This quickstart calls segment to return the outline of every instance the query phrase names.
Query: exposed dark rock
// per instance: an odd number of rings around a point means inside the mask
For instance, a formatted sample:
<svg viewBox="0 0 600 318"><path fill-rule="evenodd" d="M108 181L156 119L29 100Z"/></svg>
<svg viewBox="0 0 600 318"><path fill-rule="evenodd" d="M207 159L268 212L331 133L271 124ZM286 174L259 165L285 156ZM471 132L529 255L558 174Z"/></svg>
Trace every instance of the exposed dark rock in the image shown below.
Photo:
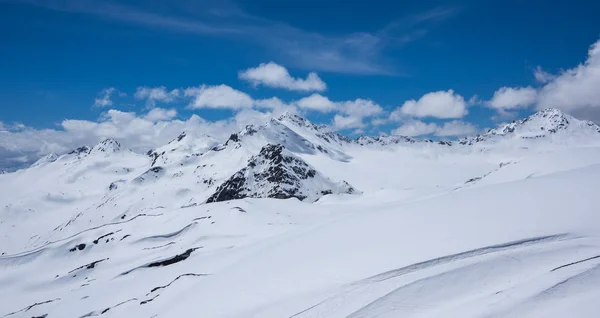
<svg viewBox="0 0 600 318"><path fill-rule="evenodd" d="M151 298L140 302L140 305L143 305L148 303L152 301L160 295L161 294L159 294L155 295L155 296Z"/></svg>
<svg viewBox="0 0 600 318"><path fill-rule="evenodd" d="M54 299L41 302L35 303L24 308L20 310L13 312L7 314L2 317L6 317L22 312L26 312L33 308L34 307L45 304L60 300L62 298L58 298ZM43 317L47 316L47 313L45 316L41 316Z"/></svg>
<svg viewBox="0 0 600 318"><path fill-rule="evenodd" d="M285 149L282 145L276 145L268 144L261 149L258 155L251 157L246 167L237 172L217 188L215 193L208 198L207 202L217 202L252 197L262 197L282 199L295 198L303 200L310 196L316 198L324 191L328 190L334 193L333 189L313 189L307 188L303 180L319 177L318 187L337 187L332 181L321 175L313 168L307 164L301 159ZM335 191L351 193L355 190L345 182L342 188Z"/></svg>
<svg viewBox="0 0 600 318"><path fill-rule="evenodd" d="M99 237L93 241L94 244L98 244L100 240L104 238L114 234L114 232L110 232L110 233L105 234Z"/></svg>
<svg viewBox="0 0 600 318"><path fill-rule="evenodd" d="M482 177L474 177L476 178L472 178L466 181L465 184L472 183L478 181L482 179Z"/></svg>
<svg viewBox="0 0 600 318"><path fill-rule="evenodd" d="M581 260L574 262L569 263L555 268L550 271L552 272L570 266L585 262L596 259L600 258L600 255L591 257Z"/></svg>
<svg viewBox="0 0 600 318"><path fill-rule="evenodd" d="M97 264L104 261L108 260L110 258L106 258L104 259L98 260L88 264L84 265L83 265L72 270L68 272L69 274L78 270L83 269L91 269L95 268L96 264Z"/></svg>
<svg viewBox="0 0 600 318"><path fill-rule="evenodd" d="M145 266L148 267L158 267L171 265L189 258L193 251L197 250L199 248L191 248L181 254L176 255L173 257L161 261L153 262Z"/></svg>
<svg viewBox="0 0 600 318"><path fill-rule="evenodd" d="M75 252L77 250L81 250L85 249L86 245L87 244L82 243L80 244L79 244L69 250L71 252Z"/></svg>
<svg viewBox="0 0 600 318"><path fill-rule="evenodd" d="M69 152L68 154L76 154L76 155L84 153L88 153L91 149L89 147L85 146L81 146Z"/></svg>
<svg viewBox="0 0 600 318"><path fill-rule="evenodd" d="M163 289L170 286L172 284L179 279L183 277L193 276L197 277L204 276L208 276L208 274L200 274L192 273L188 273L186 274L182 274L178 276L169 283L167 285L161 286L156 287L151 290L150 293L146 294L148 295L160 289Z"/></svg>

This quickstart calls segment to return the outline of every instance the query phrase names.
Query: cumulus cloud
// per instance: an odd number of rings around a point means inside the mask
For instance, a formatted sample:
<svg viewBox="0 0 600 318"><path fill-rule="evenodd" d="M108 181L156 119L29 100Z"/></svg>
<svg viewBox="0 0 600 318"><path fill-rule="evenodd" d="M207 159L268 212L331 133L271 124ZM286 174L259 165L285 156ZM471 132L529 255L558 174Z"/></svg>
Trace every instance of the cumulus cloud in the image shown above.
<svg viewBox="0 0 600 318"><path fill-rule="evenodd" d="M302 109L314 111L325 112L330 112L336 110L337 105L326 97L316 93L303 98L295 102L296 105Z"/></svg>
<svg viewBox="0 0 600 318"><path fill-rule="evenodd" d="M293 104L289 104L276 97L271 97L271 98L255 100L254 103L255 107L264 109L268 109L272 116L276 117L286 112L294 114L299 114L298 108Z"/></svg>
<svg viewBox="0 0 600 318"><path fill-rule="evenodd" d="M239 131L248 124L262 124L275 114L270 112L260 112L250 109L242 110L229 119L212 122L195 115L190 116L187 120L173 119L174 114L173 110L155 109L143 115L111 109L104 113L99 119L94 121L69 119L62 121L57 129L37 129L22 126L16 127L3 124L4 129L0 129L0 168L15 168L25 167L41 157L51 152L61 154L83 145L92 146L107 138L113 138L120 141L124 146L140 153L167 143L185 130L199 134L206 134L224 140L233 132Z"/></svg>
<svg viewBox="0 0 600 318"><path fill-rule="evenodd" d="M335 128L339 130L341 130L353 128L361 128L365 126L361 119L361 118L350 116L344 116L338 114L334 116L333 123Z"/></svg>
<svg viewBox="0 0 600 318"><path fill-rule="evenodd" d="M584 118L593 120L600 121L600 41L598 41L590 47L586 61L574 68L563 71L541 88L539 92L537 109L551 108L558 108Z"/></svg>
<svg viewBox="0 0 600 318"><path fill-rule="evenodd" d="M239 73L239 78L248 81L255 86L263 85L268 87L277 88L281 88L294 91L324 91L327 86L316 73L312 72L304 79L292 77L286 68L273 62L262 63L257 67L248 69Z"/></svg>
<svg viewBox="0 0 600 318"><path fill-rule="evenodd" d="M341 102L339 108L340 112L349 115L359 117L368 117L378 115L382 113L383 111L382 107L371 100L363 99L360 98L353 101L349 101Z"/></svg>
<svg viewBox="0 0 600 318"><path fill-rule="evenodd" d="M449 136L465 136L475 134L477 131L477 127L471 123L456 120L444 123L441 127L437 127L434 135L444 137Z"/></svg>
<svg viewBox="0 0 600 318"><path fill-rule="evenodd" d="M187 97L192 97L189 107L193 109L204 108L236 109L249 108L253 106L254 100L247 94L226 85L220 84L222 85L212 86L202 85L198 87L192 87L185 89L184 94Z"/></svg>
<svg viewBox="0 0 600 318"><path fill-rule="evenodd" d="M361 99L360 98L353 101L345 101L336 103L338 111L342 114L338 114L334 116L333 124L334 128L340 130L352 128L362 128L366 126L363 119L379 115L383 113L382 107L371 100Z"/></svg>
<svg viewBox="0 0 600 318"><path fill-rule="evenodd" d="M371 125L376 126L380 126L385 124L388 123L388 119L384 118L375 118L371 120Z"/></svg>
<svg viewBox="0 0 600 318"><path fill-rule="evenodd" d="M110 87L104 89L99 93L94 102L94 107L108 107L113 105L112 97L115 93L119 95L120 96L125 96L125 94L120 92L115 88L114 87Z"/></svg>
<svg viewBox="0 0 600 318"><path fill-rule="evenodd" d="M433 134L440 137L452 137L470 135L477 132L476 125L458 120L454 120L449 122L446 122L441 126L434 123L427 123L417 120L412 120L405 123L396 129L392 130L392 134L412 137L417 136Z"/></svg>
<svg viewBox="0 0 600 318"><path fill-rule="evenodd" d="M507 87L503 87L497 90L494 94L491 100L486 103L487 106L498 110L511 110L515 109L528 107L534 104L537 100L537 90L533 88L528 86L529 87L521 87L515 88Z"/></svg>
<svg viewBox="0 0 600 318"><path fill-rule="evenodd" d="M416 120L405 123L399 127L390 132L394 135L409 136L409 137L425 135L431 134L435 132L438 128L435 123L426 123Z"/></svg>
<svg viewBox="0 0 600 318"><path fill-rule="evenodd" d="M455 92L451 89L447 91L440 91L428 93L424 95L418 100L408 100L400 107L390 114L390 120L398 121L407 116L412 116L421 118L428 117L432 117L445 119L452 118L461 118L467 114L467 104L462 96L454 93Z"/></svg>
<svg viewBox="0 0 600 318"><path fill-rule="evenodd" d="M169 120L177 116L177 112L175 109L153 108L144 116L144 118L150 121L155 122Z"/></svg>
<svg viewBox="0 0 600 318"><path fill-rule="evenodd" d="M175 89L168 91L164 85L159 87L137 87L134 97L139 100L147 100L147 105L150 107L154 107L157 101L165 103L170 103L176 100L180 93L179 89Z"/></svg>

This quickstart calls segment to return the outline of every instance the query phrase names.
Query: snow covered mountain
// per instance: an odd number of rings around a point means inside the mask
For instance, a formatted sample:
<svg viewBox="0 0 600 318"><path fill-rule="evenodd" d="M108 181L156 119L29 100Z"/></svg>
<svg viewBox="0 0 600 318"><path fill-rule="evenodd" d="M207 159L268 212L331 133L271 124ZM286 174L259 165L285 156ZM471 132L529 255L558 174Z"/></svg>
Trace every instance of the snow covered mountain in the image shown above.
<svg viewBox="0 0 600 318"><path fill-rule="evenodd" d="M112 139L90 147L83 146L65 154L49 154L28 168L0 176L0 317L178 317L199 315L205 317L596 317L600 310L600 250L597 184L600 174L600 128L555 110L547 110L456 143L391 136L348 138L298 116L285 114L259 126L248 126L224 140L184 132L164 146L139 155Z"/></svg>
<svg viewBox="0 0 600 318"><path fill-rule="evenodd" d="M585 140L589 135L594 140L596 135L600 133L600 127L592 122L577 119L557 109L545 109L534 114L522 120L516 120L512 122L490 130L484 134L473 137L469 137L459 140L461 144L471 144L479 142L498 140L503 138L522 139L530 139L547 138L559 140L563 139L572 140L576 138Z"/></svg>
<svg viewBox="0 0 600 318"><path fill-rule="evenodd" d="M280 145L274 145L268 144L261 149L259 154L250 158L248 165L239 171L218 187L215 193L206 202L215 202L238 199L249 197L254 198L275 198L280 199L295 198L302 200L314 201L323 195L335 193L335 194L346 193L351 194L356 192L347 182L335 183L307 164L301 159L285 149Z"/></svg>

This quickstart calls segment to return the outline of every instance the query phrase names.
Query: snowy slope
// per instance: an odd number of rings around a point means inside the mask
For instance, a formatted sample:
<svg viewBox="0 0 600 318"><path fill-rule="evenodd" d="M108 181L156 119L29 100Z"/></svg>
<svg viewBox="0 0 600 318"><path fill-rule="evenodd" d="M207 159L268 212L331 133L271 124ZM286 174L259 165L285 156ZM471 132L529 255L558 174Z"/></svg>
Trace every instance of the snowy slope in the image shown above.
<svg viewBox="0 0 600 318"><path fill-rule="evenodd" d="M421 141L399 136L367 137L351 140L297 116L285 114L261 126L250 126L220 142L211 137L182 134L167 145L138 155L112 139L91 147L81 147L67 154L47 156L31 167L0 176L0 317L349 317L596 317L600 309L600 221L597 185L600 175L600 135L595 126L556 111L545 111L469 140L482 140L464 144ZM225 190L238 199L213 203ZM523 139L542 132L544 137ZM363 192L351 191L350 184Z"/></svg>

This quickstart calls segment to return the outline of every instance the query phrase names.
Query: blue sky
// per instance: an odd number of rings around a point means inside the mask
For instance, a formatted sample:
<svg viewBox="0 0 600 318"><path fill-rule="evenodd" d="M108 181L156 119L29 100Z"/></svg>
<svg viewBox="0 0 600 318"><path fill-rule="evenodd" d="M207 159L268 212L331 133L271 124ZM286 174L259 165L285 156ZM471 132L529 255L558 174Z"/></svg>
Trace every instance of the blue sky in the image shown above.
<svg viewBox="0 0 600 318"><path fill-rule="evenodd" d="M251 109L266 115L290 108L319 123L326 123L347 134L392 132L416 135L446 137L475 132L503 121L528 114L544 106L559 107L597 121L595 94L571 104L571 91L565 92L559 82L580 64L595 66L590 49L600 38L600 2L579 0L563 1L467 1L371 1L261 0L257 1L123 0L100 1L80 0L0 0L1 47L0 52L0 129L14 134L21 130L68 130L64 120L79 120L97 123L113 119L110 109L143 116L154 107L164 112L156 119L186 121L195 114L207 122L234 120L241 112L252 118ZM200 96L218 85L227 85L232 91L246 94L253 100L245 106L233 107L203 103L191 106ZM285 76L269 83L264 81L284 68L297 87L313 71L326 88L299 89L285 84ZM316 93L333 103L329 110L300 106L299 100ZM134 94L140 88L161 88L175 97L150 101ZM257 106L260 100L276 97L285 105L276 109ZM449 121L467 128L454 135L440 130ZM108 88L111 105L93 106ZM595 87L596 73L590 75L580 87ZM251 68L258 69L253 79L243 79L240 74ZM259 65L270 62L281 68L264 69ZM410 99L416 102L398 112ZM562 100L559 105L549 100ZM372 101L369 105L356 101Z"/></svg>

